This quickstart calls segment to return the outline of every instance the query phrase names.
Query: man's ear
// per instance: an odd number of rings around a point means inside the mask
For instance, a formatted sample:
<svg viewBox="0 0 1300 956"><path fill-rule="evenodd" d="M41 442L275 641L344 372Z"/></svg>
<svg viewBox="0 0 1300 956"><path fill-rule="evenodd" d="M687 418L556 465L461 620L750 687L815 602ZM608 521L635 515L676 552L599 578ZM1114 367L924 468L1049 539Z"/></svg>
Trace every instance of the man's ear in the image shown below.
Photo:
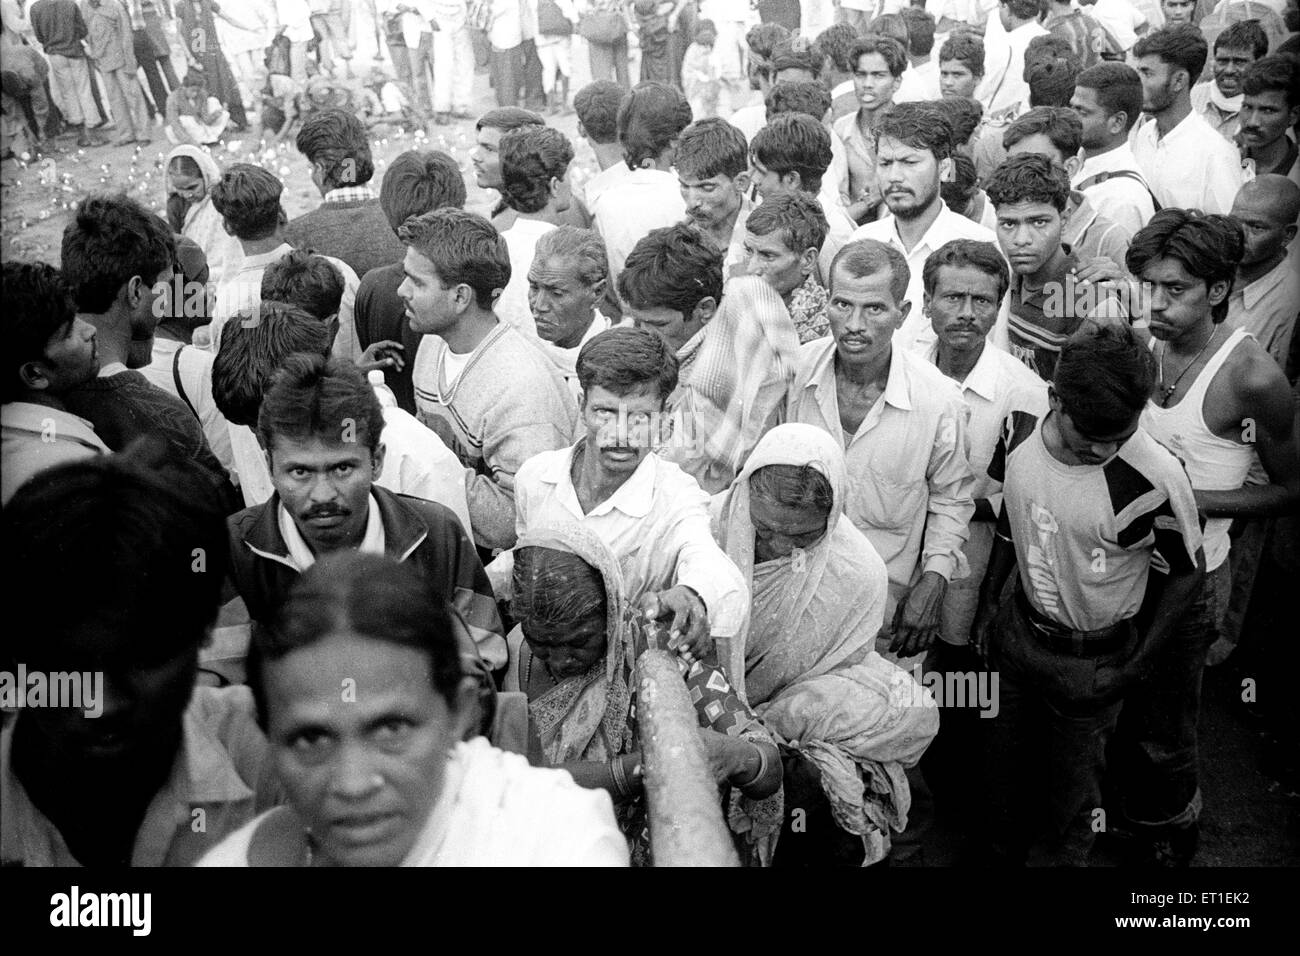
<svg viewBox="0 0 1300 956"><path fill-rule="evenodd" d="M816 268L818 262L819 250L814 247L808 247L800 256L800 269L805 277L812 274Z"/></svg>
<svg viewBox="0 0 1300 956"><path fill-rule="evenodd" d="M952 157L947 157L939 161L938 166L939 182L953 182L955 178L955 165Z"/></svg>
<svg viewBox="0 0 1300 956"><path fill-rule="evenodd" d="M381 441L371 453L372 475L372 481L377 482L382 473L386 452L386 445Z"/></svg>
<svg viewBox="0 0 1300 956"><path fill-rule="evenodd" d="M19 377L25 387L30 390L45 390L51 385L43 363L39 361L29 361L21 365L18 370Z"/></svg>
<svg viewBox="0 0 1300 956"><path fill-rule="evenodd" d="M236 237L228 219L224 217L222 219L222 227L226 234L232 237Z"/></svg>
<svg viewBox="0 0 1300 956"><path fill-rule="evenodd" d="M594 303L600 303L605 297L608 284L607 278L602 278L594 282L590 287L594 299Z"/></svg>
<svg viewBox="0 0 1300 956"><path fill-rule="evenodd" d="M748 189L750 182L750 172L747 170L740 173L734 178L733 182L738 193L743 195Z"/></svg>
<svg viewBox="0 0 1300 956"><path fill-rule="evenodd" d="M149 290L140 275L134 275L123 287L123 295L126 306L133 311L138 308Z"/></svg>
<svg viewBox="0 0 1300 956"><path fill-rule="evenodd" d="M1223 302L1228 296L1230 289L1230 283L1222 280L1209 285L1207 292L1207 298L1211 306L1216 306Z"/></svg>
<svg viewBox="0 0 1300 956"><path fill-rule="evenodd" d="M458 314L462 314L477 302L477 295L474 289L466 283L459 283L453 291L453 306ZM494 307L504 289L496 289L494 293Z"/></svg>
<svg viewBox="0 0 1300 956"><path fill-rule="evenodd" d="M1063 161L1063 166L1066 171L1069 178L1072 179L1078 172L1081 167L1083 160L1078 154L1067 158Z"/></svg>
<svg viewBox="0 0 1300 956"><path fill-rule="evenodd" d="M1284 248L1293 241L1297 233L1297 224L1293 223L1285 227L1284 234L1283 246Z"/></svg>
<svg viewBox="0 0 1300 956"><path fill-rule="evenodd" d="M1128 121L1128 117L1126 111L1119 111L1106 119L1106 129L1113 135L1123 132Z"/></svg>
<svg viewBox="0 0 1300 956"><path fill-rule="evenodd" d="M780 176L779 180L784 187L796 192L803 192L802 178L800 173L796 171L790 171Z"/></svg>
<svg viewBox="0 0 1300 956"><path fill-rule="evenodd" d="M716 313L718 303L716 299L710 296L704 298L699 301L693 310L691 319L701 325L707 324L713 317Z"/></svg>
<svg viewBox="0 0 1300 956"><path fill-rule="evenodd" d="M910 312L912 305L911 301L904 301L901 306L898 320L895 325L895 329L901 328Z"/></svg>
<svg viewBox="0 0 1300 956"><path fill-rule="evenodd" d="M1061 402L1053 384L1048 382L1048 391L1049 407L1053 412L1060 413L1061 406Z"/></svg>

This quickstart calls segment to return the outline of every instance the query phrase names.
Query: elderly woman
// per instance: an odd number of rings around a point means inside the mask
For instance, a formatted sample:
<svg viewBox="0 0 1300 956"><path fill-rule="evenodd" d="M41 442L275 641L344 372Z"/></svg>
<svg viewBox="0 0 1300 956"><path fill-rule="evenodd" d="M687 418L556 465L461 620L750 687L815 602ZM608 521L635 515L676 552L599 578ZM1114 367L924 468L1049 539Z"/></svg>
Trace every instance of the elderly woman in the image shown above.
<svg viewBox="0 0 1300 956"><path fill-rule="evenodd" d="M270 628L260 629L252 678L275 769L289 803L257 818L213 849L199 866L528 866L627 865L627 852L606 795L577 787L567 774L530 766L524 757L499 751L480 736L466 741L478 718L476 682L463 672L456 629L464 627L410 566L382 556L351 552L321 558L298 578Z"/></svg>
<svg viewBox="0 0 1300 956"><path fill-rule="evenodd" d="M828 806L838 828L856 839L826 839L836 828L808 825L785 835L774 862L820 856L871 864L885 858L891 829L902 831L911 799L903 769L916 763L937 730L939 716L913 678L874 652L874 639L882 624L888 585L885 564L864 535L842 515L847 479L844 455L834 437L814 426L787 423L772 430L759 442L729 490L712 499L714 535L745 576L752 592L752 609L744 648L747 694L761 720L782 746L786 775L786 804L817 812Z"/></svg>
<svg viewBox="0 0 1300 956"><path fill-rule="evenodd" d="M567 770L581 786L606 790L614 797L620 825L631 843L634 864L649 862L640 749L634 697L636 657L650 641L624 587L617 560L600 539L581 526L565 524L525 533L516 544L513 575L513 611L521 626L510 635L511 657L504 689L524 691L547 764ZM734 788L747 798L761 801L779 790L782 770L775 745L721 672L709 659L680 665L698 716L701 735L720 789ZM754 829L746 801L739 801L733 816L733 829Z"/></svg>

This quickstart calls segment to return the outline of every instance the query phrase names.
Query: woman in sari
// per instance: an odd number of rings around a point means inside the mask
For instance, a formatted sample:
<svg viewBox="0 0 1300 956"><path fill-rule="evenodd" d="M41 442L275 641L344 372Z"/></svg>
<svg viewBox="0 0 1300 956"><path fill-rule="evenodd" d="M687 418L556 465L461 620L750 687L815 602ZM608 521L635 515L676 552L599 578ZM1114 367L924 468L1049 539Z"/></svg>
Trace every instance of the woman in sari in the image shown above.
<svg viewBox="0 0 1300 956"><path fill-rule="evenodd" d="M747 698L780 745L786 765L786 803L833 819L839 828L809 824L791 834L789 824L774 862L830 857L869 865L885 858L889 831L904 829L910 797L903 769L916 763L938 728L938 714L913 678L874 652L874 639L882 624L888 585L884 562L863 534L842 514L848 481L843 453L833 436L814 426L787 423L772 430L759 442L730 489L712 500L714 535L748 581L753 603L744 644Z"/></svg>
<svg viewBox="0 0 1300 956"><path fill-rule="evenodd" d="M220 282L228 269L235 269L243 258L242 247L238 239L225 232L222 217L214 207L210 198L211 189L221 177L220 167L208 152L194 145L182 145L174 148L166 157L166 217L173 232L191 239L198 244L206 256L211 283Z"/></svg>
<svg viewBox="0 0 1300 956"><path fill-rule="evenodd" d="M606 790L614 799L619 824L631 844L634 865L649 862L641 757L634 702L636 657L656 638L649 637L624 585L616 558L598 537L577 524L536 529L522 535L514 551L512 611L520 624L509 637L511 657L504 688L525 691L546 764L567 770L581 786ZM719 788L733 788L748 799L761 800L780 790L781 766L774 743L710 657L679 665L697 711L701 735ZM748 819L742 807L732 811L732 830L743 829Z"/></svg>

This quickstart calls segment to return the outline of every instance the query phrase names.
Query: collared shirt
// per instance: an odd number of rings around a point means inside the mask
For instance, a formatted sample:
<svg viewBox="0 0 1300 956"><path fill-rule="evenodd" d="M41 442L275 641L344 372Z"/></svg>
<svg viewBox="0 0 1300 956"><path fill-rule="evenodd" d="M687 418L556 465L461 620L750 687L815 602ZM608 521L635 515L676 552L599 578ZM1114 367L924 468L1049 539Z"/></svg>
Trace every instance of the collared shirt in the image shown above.
<svg viewBox="0 0 1300 956"><path fill-rule="evenodd" d="M65 410L29 402L6 402L0 408L0 502L6 505L17 490L36 475L51 468L109 453L109 449L95 432L90 422Z"/></svg>
<svg viewBox="0 0 1300 956"><path fill-rule="evenodd" d="M1288 255L1274 268L1244 287L1234 286L1229 298L1228 322L1231 326L1243 328L1252 334L1281 367L1285 368L1300 309L1300 277L1293 257Z"/></svg>
<svg viewBox="0 0 1300 956"><path fill-rule="evenodd" d="M1243 96L1239 94L1231 98L1236 108L1225 108L1220 102L1227 99L1220 94L1216 95L1215 81L1210 80L1195 85L1190 93L1193 111L1199 113L1212 128L1227 140L1235 145L1235 138L1239 128L1239 114Z"/></svg>
<svg viewBox="0 0 1300 956"><path fill-rule="evenodd" d="M278 789L267 772L270 767L265 739L256 724L252 695L247 687L212 688L198 686L183 716L181 745L168 777L152 799L137 832L130 862L135 867L188 866L273 803ZM34 804L12 768L12 741L19 719L7 722L0 739L0 866L74 867L83 865L72 854L58 829ZM195 826L201 810L203 827Z"/></svg>
<svg viewBox="0 0 1300 956"><path fill-rule="evenodd" d="M922 270L928 256L952 239L966 239L997 244L996 236L986 228L949 209L946 204L940 203L938 216L911 250L907 250L898 234L896 218L891 214L882 219L862 225L852 235L851 240L872 239L891 245L905 256L911 272L906 296L911 303L911 309L901 328L894 334L895 347L923 352L933 344L936 338L929 320L923 313L923 293Z"/></svg>
<svg viewBox="0 0 1300 956"><path fill-rule="evenodd" d="M584 514L571 475L573 456L586 440L573 446L537 454L522 466L515 478L516 529L519 536L531 529L559 523L579 523L599 536L620 561L631 600L681 584L697 592L707 609L712 634L726 636L735 634L748 607L748 592L739 571L714 540L710 529L709 498L694 479L676 465L651 452L613 494ZM513 559L512 552L503 552L487 569L498 597L509 593Z"/></svg>
<svg viewBox="0 0 1300 956"><path fill-rule="evenodd" d="M822 191L816 196L828 223L828 231L818 256L817 276L822 285L829 287L830 269L835 256L844 245L849 242L858 227L856 222L849 216L841 201L841 195L824 179Z"/></svg>
<svg viewBox="0 0 1300 956"><path fill-rule="evenodd" d="M542 236L556 228L554 224L537 219L518 217L509 228L500 233L506 243L511 265L510 279L496 301L494 310L500 319L514 326L533 340L537 340L536 326L528 302L528 272L533 262L537 243Z"/></svg>
<svg viewBox="0 0 1300 956"><path fill-rule="evenodd" d="M873 140L863 133L858 123L858 110L833 121L832 128L833 134L840 139L845 148L848 179L847 191L850 202L861 196L876 181L875 170L875 148Z"/></svg>
<svg viewBox="0 0 1300 956"><path fill-rule="evenodd" d="M277 520L280 533L288 550L288 557L299 572L305 571L315 563L316 558L310 547L302 536L295 522L281 502L277 507ZM368 496L368 511L366 528L358 552L381 556L385 554L385 531L374 494Z"/></svg>
<svg viewBox="0 0 1300 956"><path fill-rule="evenodd" d="M631 171L625 162L621 160L609 167L594 174L581 185L583 202L589 213L595 205L601 195L608 189L625 178Z"/></svg>
<svg viewBox="0 0 1300 956"><path fill-rule="evenodd" d="M935 49L930 59L918 66L911 66L905 70L900 80L900 84L892 99L897 103L940 99L938 49Z"/></svg>
<svg viewBox="0 0 1300 956"><path fill-rule="evenodd" d="M327 192L323 197L323 203L340 202L360 202L377 198L376 192L367 185L353 186L337 187Z"/></svg>
<svg viewBox="0 0 1300 956"><path fill-rule="evenodd" d="M638 241L654 229L675 225L685 217L685 206L676 174L656 169L635 169L604 190L589 208L593 218L593 226L605 241L611 277L617 277L623 270L626 259Z"/></svg>
<svg viewBox="0 0 1300 956"><path fill-rule="evenodd" d="M1036 37L1048 35L1049 31L1034 19L1011 30L987 30L985 39L986 59L986 76L976 90L976 97L985 107L986 113L994 113L1018 103L1028 103L1030 87L1023 77L1025 55L1029 42ZM990 21L999 19L995 15Z"/></svg>
<svg viewBox="0 0 1300 956"><path fill-rule="evenodd" d="M1156 198L1163 207L1198 209L1208 213L1228 214L1239 189L1250 178L1243 169L1237 149L1216 132L1199 113L1193 111L1163 137L1159 137L1156 118L1152 118L1136 129L1132 140L1133 152Z"/></svg>
<svg viewBox="0 0 1300 956"><path fill-rule="evenodd" d="M577 377L576 364L579 353L584 345L599 334L611 328L614 323L599 311L595 311L591 322L578 344L570 348L562 348L548 341L538 338L544 352L552 359L573 394L575 401L579 401L581 394L581 387Z"/></svg>
<svg viewBox="0 0 1300 956"><path fill-rule="evenodd" d="M828 293L810 274L801 285L792 292L789 307L789 312L799 337L800 345L828 335L830 330L827 312L828 302Z"/></svg>
<svg viewBox="0 0 1300 956"><path fill-rule="evenodd" d="M1300 186L1300 150L1288 130L1287 136L1288 152L1279 167L1271 171L1283 176ZM1258 168L1258 163L1249 148L1242 148L1242 154L1243 158L1242 162L1251 177L1264 174L1267 170L1261 172Z"/></svg>
<svg viewBox="0 0 1300 956"><path fill-rule="evenodd" d="M840 83L831 91L832 99L831 113L833 122L837 121L845 116L855 114L860 107L853 80L851 78Z"/></svg>
<svg viewBox="0 0 1300 956"><path fill-rule="evenodd" d="M888 622L897 599L922 571L935 571L948 580L967 575L963 548L974 511L973 476L967 456L966 413L958 387L920 355L894 348L885 389L853 435L847 437L841 424L835 373L836 343L831 337L801 347L796 376L790 391L787 421L817 425L833 435L844 446L850 486L844 512L871 542L886 563L889 572L891 604L885 617Z"/></svg>
<svg viewBox="0 0 1300 956"><path fill-rule="evenodd" d="M1125 229L1130 236L1142 229L1154 214L1152 194L1130 145L1126 142L1114 149L1086 158L1071 183L1073 189L1079 190L1079 184L1104 174L1104 179L1082 190L1093 207L1102 214ZM1112 174L1121 171L1132 171L1141 179L1135 179L1131 176L1117 176Z"/></svg>
<svg viewBox="0 0 1300 956"><path fill-rule="evenodd" d="M1098 0L1090 9L1092 16L1113 35L1124 52L1128 51L1137 40L1137 30L1149 20L1132 0Z"/></svg>
<svg viewBox="0 0 1300 956"><path fill-rule="evenodd" d="M744 247L746 235L746 226L748 217L755 207L755 203L746 196L744 196L733 226L730 240L724 255L723 269L724 281L734 274L743 275L743 269L746 258Z"/></svg>

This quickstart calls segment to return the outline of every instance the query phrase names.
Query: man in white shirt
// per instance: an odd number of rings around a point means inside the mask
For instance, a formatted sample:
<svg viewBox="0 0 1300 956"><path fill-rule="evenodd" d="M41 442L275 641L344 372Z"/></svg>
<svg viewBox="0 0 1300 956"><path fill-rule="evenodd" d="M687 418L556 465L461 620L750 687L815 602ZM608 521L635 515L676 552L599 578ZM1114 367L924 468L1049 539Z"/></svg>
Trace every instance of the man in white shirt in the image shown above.
<svg viewBox="0 0 1300 956"><path fill-rule="evenodd" d="M1300 117L1300 66L1292 56L1275 55L1266 57L1250 66L1243 75L1243 102L1240 118L1243 162L1254 175L1278 174L1300 185L1300 155L1295 138L1295 130Z"/></svg>
<svg viewBox="0 0 1300 956"><path fill-rule="evenodd" d="M1037 0L1000 0L996 18L1002 29L995 29L992 24L995 18L990 17L990 26L985 35L985 77L975 97L985 106L987 113L995 113L1029 100L1029 89L1024 77L1025 52L1031 39L1050 33L1038 22L1039 6Z"/></svg>
<svg viewBox="0 0 1300 956"><path fill-rule="evenodd" d="M832 122L857 111L858 104L854 88L853 75L854 63L850 55L851 48L858 38L857 30L849 24L841 22L827 28L817 36L815 47L823 56L821 82L828 88L832 101L830 118Z"/></svg>
<svg viewBox="0 0 1300 956"><path fill-rule="evenodd" d="M993 232L947 208L940 194L940 179L951 177L951 125L944 112L932 105L921 102L895 105L882 116L878 125L876 170L890 215L857 228L851 239L873 239L887 244L902 254L909 268L909 280L904 300L913 304L916 316L905 310L893 340L900 350L926 350L935 340L934 332L916 305L922 301L922 267L929 255L950 240L960 238L995 243Z"/></svg>
<svg viewBox="0 0 1300 956"><path fill-rule="evenodd" d="M490 47L490 63L492 82L498 107L517 106L524 67L523 44L523 6L519 0L488 0L490 7L490 21L486 32Z"/></svg>
<svg viewBox="0 0 1300 956"><path fill-rule="evenodd" d="M626 176L630 171L618 138L617 116L625 90L614 81L600 80L586 85L574 95L573 104L578 123L578 136L587 141L595 157L599 171L582 183L578 198L584 220L589 226L591 217L589 212L603 191Z"/></svg>
<svg viewBox="0 0 1300 956"><path fill-rule="evenodd" d="M1248 66L1268 54L1268 36L1256 20L1231 22L1214 40L1212 67L1213 75L1211 79L1197 83L1193 88L1191 96L1193 109L1204 117L1208 123L1229 141L1235 141L1239 128L1239 115L1243 102L1242 76Z"/></svg>
<svg viewBox="0 0 1300 956"><path fill-rule="evenodd" d="M796 114L806 115L822 125L829 135L831 158L828 168L822 179L822 192L837 208L846 209L849 202L849 170L846 146L841 138L832 131L832 124L826 120L833 99L822 83L782 82L774 86L767 99L768 126L783 115ZM754 142L763 131L759 130L750 140L752 158Z"/></svg>
<svg viewBox="0 0 1300 956"><path fill-rule="evenodd" d="M718 118L707 118L689 125L679 138L676 155L677 174L688 221L701 230L724 254L723 270L726 277L743 272L744 224L752 205L746 195L749 185L749 165L747 141L739 129Z"/></svg>
<svg viewBox="0 0 1300 956"><path fill-rule="evenodd" d="M311 10L309 0L274 0L273 4L275 32L276 36L284 35L290 42L290 68L293 79L300 83L305 83L307 79L307 45L315 35L310 22Z"/></svg>
<svg viewBox="0 0 1300 956"><path fill-rule="evenodd" d="M1082 123L1082 164L1072 174L1071 187L1083 193L1100 213L1121 226L1132 236L1146 224L1154 213L1153 197L1130 146L1129 135L1141 112L1143 97L1141 79L1132 67L1119 63L1100 63L1077 76L1075 91L1070 104Z"/></svg>
<svg viewBox="0 0 1300 956"><path fill-rule="evenodd" d="M667 341L655 331L617 327L599 335L586 346L577 367L582 391L581 439L576 445L535 455L519 470L515 482L516 537L546 525L577 522L597 535L618 557L631 600L642 604L655 619L671 613L673 629L685 644L699 647L710 635L722 641L736 636L746 612L749 598L743 577L711 536L707 496L692 477L651 450L658 443L665 420L665 401L676 388L678 364ZM513 554L505 551L487 569L498 599L510 597ZM728 661L725 649L719 648L719 660Z"/></svg>
<svg viewBox="0 0 1300 956"><path fill-rule="evenodd" d="M1151 116L1133 135L1133 152L1157 201L1163 206L1198 209L1204 212L1226 214L1237 192L1247 178L1236 150L1191 108L1191 89L1204 67L1209 47L1198 29L1185 25L1161 29L1143 38L1132 48L1144 93L1143 110Z"/></svg>
<svg viewBox="0 0 1300 956"><path fill-rule="evenodd" d="M604 243L595 232L562 224L538 239L534 256L527 272L528 304L544 351L551 357L578 401L581 394L576 368L580 351L587 342L611 326L611 321L596 309L605 296L608 277L608 262Z"/></svg>
<svg viewBox="0 0 1300 956"><path fill-rule="evenodd" d="M889 576L889 603L878 647L905 659L926 651L938 634L948 581L967 572L963 549L975 508L971 493L973 480L966 452L965 413L958 387L921 356L894 346L892 338L911 308L904 295L911 276L902 252L875 240L855 241L842 249L832 269L829 313L832 336L801 345L795 380L790 387L787 420L820 426L843 444L852 481L845 512L885 560Z"/></svg>
<svg viewBox="0 0 1300 956"><path fill-rule="evenodd" d="M1281 367L1286 368L1300 308L1300 277L1293 256L1288 255L1288 247L1294 240L1300 215L1300 185L1278 174L1266 174L1245 185L1234 202L1231 215L1244 226L1245 248L1229 298L1227 323L1246 329Z"/></svg>
<svg viewBox="0 0 1300 956"><path fill-rule="evenodd" d="M881 195L875 172L875 128L880 117L890 106L907 64L907 56L902 44L892 38L873 35L859 39L850 50L850 58L853 63L854 88L859 104L857 111L842 117L833 123L833 131L844 143L847 153L849 180L847 212L856 222L869 217L880 205Z"/></svg>
<svg viewBox="0 0 1300 956"><path fill-rule="evenodd" d="M574 154L567 137L552 127L527 127L509 132L501 138L500 146L503 198L518 213L515 222L500 234L508 246L511 262L511 277L497 301L495 311L499 317L534 338L537 333L528 305L528 275L538 240L561 222L561 215L571 207L571 193L565 177Z"/></svg>
<svg viewBox="0 0 1300 956"><path fill-rule="evenodd" d="M595 228L605 241L612 280L617 280L626 258L639 240L654 229L673 225L685 217L686 209L677 178L672 172L678 137L691 121L690 106L680 91L662 84L639 84L626 98L617 112L619 137L630 173L603 191L589 206Z"/></svg>
<svg viewBox="0 0 1300 956"><path fill-rule="evenodd" d="M1147 32L1149 23L1148 18L1133 0L1097 0L1089 8L1089 14L1116 38L1122 50L1126 52L1131 49L1140 34Z"/></svg>
<svg viewBox="0 0 1300 956"><path fill-rule="evenodd" d="M932 55L935 39L935 18L922 7L906 6L900 12L908 31L909 68L905 71L893 99L897 103L940 98L939 62Z"/></svg>

